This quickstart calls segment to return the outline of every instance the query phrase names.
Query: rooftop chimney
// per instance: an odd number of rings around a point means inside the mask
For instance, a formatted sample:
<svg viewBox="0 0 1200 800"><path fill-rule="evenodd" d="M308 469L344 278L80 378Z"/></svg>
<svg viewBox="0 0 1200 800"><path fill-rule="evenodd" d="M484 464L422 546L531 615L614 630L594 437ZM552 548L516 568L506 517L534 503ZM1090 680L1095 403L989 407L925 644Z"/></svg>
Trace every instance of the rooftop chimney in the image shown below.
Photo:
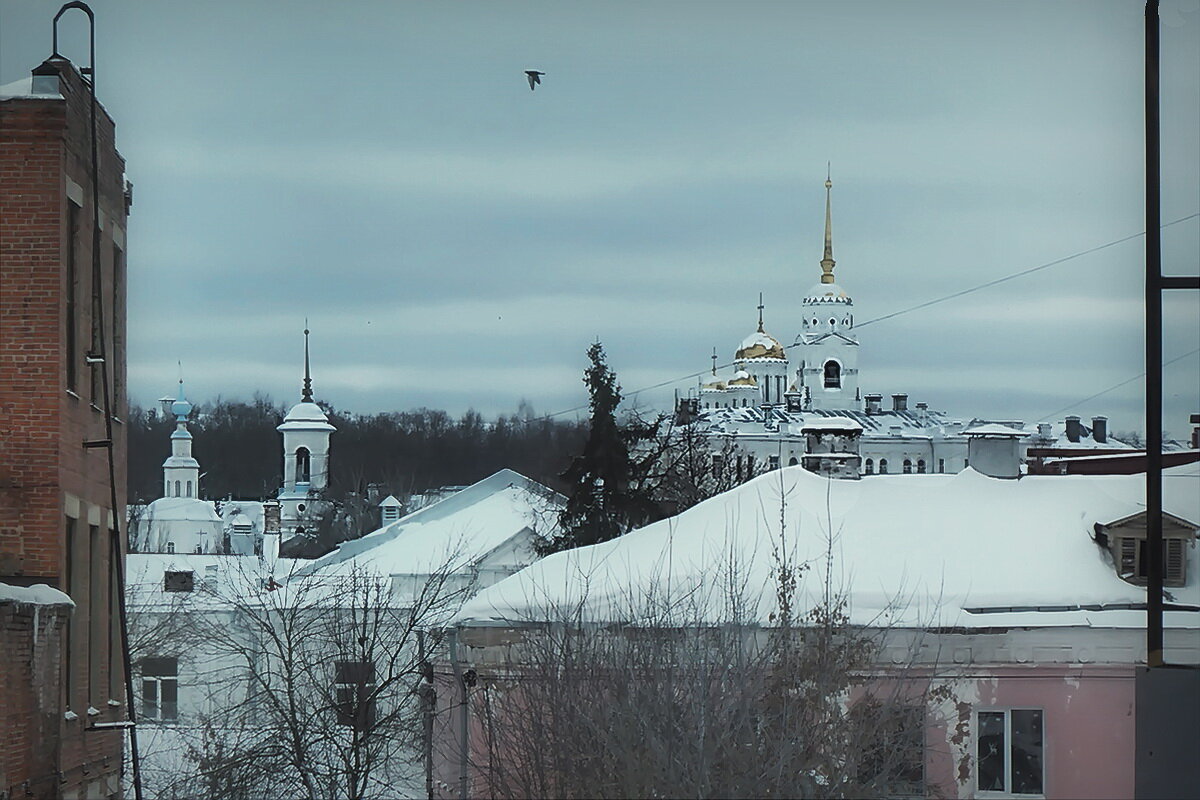
<svg viewBox="0 0 1200 800"><path fill-rule="evenodd" d="M1081 437L1081 432L1080 417L1076 416L1068 416L1065 421L1066 427L1066 436L1070 442L1079 442Z"/></svg>
<svg viewBox="0 0 1200 800"><path fill-rule="evenodd" d="M1038 437L1045 440L1053 439L1052 429L1052 425L1049 423L1039 423L1037 427Z"/></svg>
<svg viewBox="0 0 1200 800"><path fill-rule="evenodd" d="M278 534L280 531L280 505L278 501L265 501L263 504L263 511L264 517L263 530L264 534Z"/></svg>
<svg viewBox="0 0 1200 800"><path fill-rule="evenodd" d="M908 395L905 393L892 394L893 404L893 411L907 411L907 407Z"/></svg>
<svg viewBox="0 0 1200 800"><path fill-rule="evenodd" d="M968 462L974 470L990 477L1009 479L1018 478L1020 474L1020 451L1019 442L1022 432L997 424L987 424L967 430L965 433L968 438Z"/></svg>
<svg viewBox="0 0 1200 800"><path fill-rule="evenodd" d="M1102 416L1097 416L1092 418L1092 437L1095 442L1100 443L1107 443L1107 418Z"/></svg>
<svg viewBox="0 0 1200 800"><path fill-rule="evenodd" d="M868 394L865 396L866 406L866 412L868 415L880 413L881 410L882 394Z"/></svg>

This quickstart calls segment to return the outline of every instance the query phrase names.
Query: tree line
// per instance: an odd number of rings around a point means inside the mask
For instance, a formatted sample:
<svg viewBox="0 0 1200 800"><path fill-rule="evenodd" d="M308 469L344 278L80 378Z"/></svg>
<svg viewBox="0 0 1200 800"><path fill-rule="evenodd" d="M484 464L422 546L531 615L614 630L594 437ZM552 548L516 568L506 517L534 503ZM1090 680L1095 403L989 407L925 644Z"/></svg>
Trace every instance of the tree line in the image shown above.
<svg viewBox="0 0 1200 800"><path fill-rule="evenodd" d="M468 485L508 467L561 492L567 488L561 476L587 437L588 422L538 417L530 404L523 402L515 413L488 418L471 409L456 419L443 410L426 408L397 412L355 414L322 404L336 430L331 439L330 495L363 494L368 483L382 484L388 492L405 495L451 485ZM274 497L282 482L281 436L276 430L287 408L258 393L250 402L219 398L194 407L187 426L193 435L193 453L201 466L200 496L209 499ZM129 415L128 501L144 503L162 496L162 463L171 454L170 435L175 426L174 417L159 410L133 405Z"/></svg>

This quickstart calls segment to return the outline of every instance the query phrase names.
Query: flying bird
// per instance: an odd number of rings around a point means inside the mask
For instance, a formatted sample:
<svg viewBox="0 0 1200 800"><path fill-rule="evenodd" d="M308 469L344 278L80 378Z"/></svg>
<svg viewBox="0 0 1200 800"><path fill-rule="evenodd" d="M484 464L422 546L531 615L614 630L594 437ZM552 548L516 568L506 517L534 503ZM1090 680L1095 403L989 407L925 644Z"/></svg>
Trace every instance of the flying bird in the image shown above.
<svg viewBox="0 0 1200 800"><path fill-rule="evenodd" d="M525 73L526 74L531 91L535 89L535 85L541 84L541 76L547 73L534 70L526 70Z"/></svg>

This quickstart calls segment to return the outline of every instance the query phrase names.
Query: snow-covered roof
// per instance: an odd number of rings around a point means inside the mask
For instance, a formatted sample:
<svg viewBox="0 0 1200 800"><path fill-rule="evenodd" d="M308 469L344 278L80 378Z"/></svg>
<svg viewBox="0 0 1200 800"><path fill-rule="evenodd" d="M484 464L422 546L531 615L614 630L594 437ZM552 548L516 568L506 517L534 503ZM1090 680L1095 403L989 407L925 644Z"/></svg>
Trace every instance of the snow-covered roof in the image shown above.
<svg viewBox="0 0 1200 800"><path fill-rule="evenodd" d="M206 501L195 498L179 497L166 497L155 500L146 506L145 520L166 521L212 522L220 523L221 519L217 514L211 501Z"/></svg>
<svg viewBox="0 0 1200 800"><path fill-rule="evenodd" d="M0 100L21 99L63 100L59 87L59 79L57 75L45 76L34 76L30 75L0 86Z"/></svg>
<svg viewBox="0 0 1200 800"><path fill-rule="evenodd" d="M403 504L393 495L389 495L378 504L380 508L402 508Z"/></svg>
<svg viewBox="0 0 1200 800"><path fill-rule="evenodd" d="M850 298L843 288L835 283L818 283L809 289L803 301L805 305L816 302L848 302Z"/></svg>
<svg viewBox="0 0 1200 800"><path fill-rule="evenodd" d="M721 435L767 435L776 430L786 430L783 426L790 425L796 431L827 418L848 419L858 424L866 436L893 435L893 429L897 429L896 434L907 437L960 436L961 425L942 412L931 410L866 412L852 409L819 409L800 412L790 412L778 406L766 410L746 407L701 409L696 422L704 432Z"/></svg>
<svg viewBox="0 0 1200 800"><path fill-rule="evenodd" d="M828 417L814 417L805 420L802 425L802 430L823 430L846 431L862 431L862 426L854 420L844 416L830 416Z"/></svg>
<svg viewBox="0 0 1200 800"><path fill-rule="evenodd" d="M1068 437L1066 431L1066 421L1060 420L1051 424L1052 438L1048 440L1038 437L1030 444L1037 447L1063 449L1097 449L1120 450L1138 450L1134 446L1107 435L1105 441L1099 442L1094 439L1092 427L1080 420L1078 441L1071 441Z"/></svg>
<svg viewBox="0 0 1200 800"><path fill-rule="evenodd" d="M1027 431L1020 430L998 423L990 423L973 426L962 433L967 436L1018 438L1028 435Z"/></svg>
<svg viewBox="0 0 1200 800"><path fill-rule="evenodd" d="M281 581L298 569L301 559L265 558L255 555L131 553L126 558L126 580L131 609L149 611L185 600L194 607L219 609L235 598L246 599L263 590L269 577ZM194 588L192 592L174 592L166 590L164 578L167 572L192 572Z"/></svg>
<svg viewBox="0 0 1200 800"><path fill-rule="evenodd" d="M325 430L332 431L336 429L328 422L328 417L317 403L303 401L293 406L286 415L282 424L276 427L278 431L293 430Z"/></svg>
<svg viewBox="0 0 1200 800"><path fill-rule="evenodd" d="M827 576L835 592L845 591L851 622L864 625L988 627L1021 624L1061 624L1128 627L1144 626L1145 614L1114 614L1105 608L1129 608L1145 602L1146 591L1119 578L1109 553L1093 541L1094 524L1112 522L1144 508L1144 476L1032 476L1014 480L996 480L969 469L955 475L877 476L868 481L829 480L797 467L772 471L670 518L602 544L551 555L487 589L466 604L457 618L468 625L545 620L558 609L580 607L597 622L635 619L640 602L686 597L712 619L719 619L727 602L728 565L737 562L751 611L766 625L777 606L772 571L777 568L776 552L784 552L792 564L803 568L794 606L802 613L820 602ZM1163 482L1164 510L1190 521L1200 520L1200 466L1192 465L1166 470ZM1188 548L1187 586L1170 590L1174 604L1200 608L1200 559L1195 545ZM1200 629L1200 613L1175 612L1167 623ZM1042 617L1037 609L1056 612Z"/></svg>
<svg viewBox="0 0 1200 800"><path fill-rule="evenodd" d="M528 530L547 536L557 521L557 513L565 502L565 498L515 471L505 469L440 501L409 514L361 538L341 543L337 549L298 571L297 578L312 574L331 575L347 574L355 570L366 570L385 575L427 574L449 566L453 569L467 567Z"/></svg>
<svg viewBox="0 0 1200 800"><path fill-rule="evenodd" d="M57 605L74 606L75 604L69 596L61 591L44 584L36 584L28 587L16 586L0 582L0 604L11 603L11 604L44 606Z"/></svg>

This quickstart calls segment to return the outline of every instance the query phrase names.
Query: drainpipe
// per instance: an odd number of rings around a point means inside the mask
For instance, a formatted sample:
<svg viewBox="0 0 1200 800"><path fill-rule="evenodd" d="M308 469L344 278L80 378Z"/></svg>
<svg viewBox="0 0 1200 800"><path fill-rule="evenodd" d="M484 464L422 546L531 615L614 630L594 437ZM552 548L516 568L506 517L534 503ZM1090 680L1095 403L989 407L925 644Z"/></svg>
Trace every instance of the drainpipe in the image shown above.
<svg viewBox="0 0 1200 800"><path fill-rule="evenodd" d="M459 780L460 784L460 800L468 800L468 693L458 656L458 627L450 629L449 640L449 654L452 668L455 679L461 690L461 702L459 724L460 770Z"/></svg>

